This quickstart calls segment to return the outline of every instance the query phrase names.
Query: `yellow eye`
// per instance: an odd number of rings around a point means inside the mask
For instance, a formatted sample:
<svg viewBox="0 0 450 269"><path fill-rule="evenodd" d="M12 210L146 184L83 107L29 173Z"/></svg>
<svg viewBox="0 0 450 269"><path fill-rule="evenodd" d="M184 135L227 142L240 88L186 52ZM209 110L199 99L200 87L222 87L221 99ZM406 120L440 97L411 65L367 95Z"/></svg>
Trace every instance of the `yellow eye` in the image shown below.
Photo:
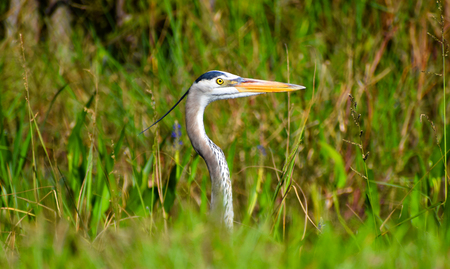
<svg viewBox="0 0 450 269"><path fill-rule="evenodd" d="M224 82L224 80L220 78L219 77L216 81L217 84L222 85Z"/></svg>

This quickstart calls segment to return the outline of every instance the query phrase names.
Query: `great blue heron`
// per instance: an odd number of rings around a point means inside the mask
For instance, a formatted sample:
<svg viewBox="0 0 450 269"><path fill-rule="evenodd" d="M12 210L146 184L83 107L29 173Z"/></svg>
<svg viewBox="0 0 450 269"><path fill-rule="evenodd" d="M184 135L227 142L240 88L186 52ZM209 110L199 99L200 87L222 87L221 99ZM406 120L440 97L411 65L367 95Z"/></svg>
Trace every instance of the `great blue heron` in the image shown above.
<svg viewBox="0 0 450 269"><path fill-rule="evenodd" d="M232 186L228 167L225 156L222 150L210 140L206 133L204 128L203 117L205 108L212 102L218 100L252 96L269 92L286 92L304 89L306 87L297 85L278 82L244 78L222 71L209 71L197 78L190 88L170 110L163 116L149 127L141 132L144 132L160 121L178 105L183 98L187 96L185 111L186 127L191 143L196 152L205 160L210 176L212 184L211 199L211 209L212 213L221 217L221 221L231 230L233 226L233 220L234 214L232 200Z"/></svg>

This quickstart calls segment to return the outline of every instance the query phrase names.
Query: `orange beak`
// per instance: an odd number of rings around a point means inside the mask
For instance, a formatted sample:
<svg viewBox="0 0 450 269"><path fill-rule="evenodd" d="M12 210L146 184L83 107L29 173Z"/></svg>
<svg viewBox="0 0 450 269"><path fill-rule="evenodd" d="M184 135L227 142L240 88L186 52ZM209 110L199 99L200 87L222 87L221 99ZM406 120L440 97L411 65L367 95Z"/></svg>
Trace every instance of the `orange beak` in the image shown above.
<svg viewBox="0 0 450 269"><path fill-rule="evenodd" d="M233 85L239 92L288 92L301 90L306 88L303 86L292 84L284 83L273 81L258 80L254 79L242 78L237 84Z"/></svg>

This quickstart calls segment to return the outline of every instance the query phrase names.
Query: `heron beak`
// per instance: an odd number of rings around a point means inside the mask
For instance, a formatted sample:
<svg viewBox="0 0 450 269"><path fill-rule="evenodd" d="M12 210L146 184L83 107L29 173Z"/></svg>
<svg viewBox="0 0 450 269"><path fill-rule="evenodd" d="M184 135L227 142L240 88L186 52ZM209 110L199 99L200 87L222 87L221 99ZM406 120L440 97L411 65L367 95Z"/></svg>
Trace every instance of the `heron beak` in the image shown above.
<svg viewBox="0 0 450 269"><path fill-rule="evenodd" d="M272 81L258 80L254 79L242 78L233 86L240 92L288 92L301 90L306 88L303 86L292 84L278 82Z"/></svg>

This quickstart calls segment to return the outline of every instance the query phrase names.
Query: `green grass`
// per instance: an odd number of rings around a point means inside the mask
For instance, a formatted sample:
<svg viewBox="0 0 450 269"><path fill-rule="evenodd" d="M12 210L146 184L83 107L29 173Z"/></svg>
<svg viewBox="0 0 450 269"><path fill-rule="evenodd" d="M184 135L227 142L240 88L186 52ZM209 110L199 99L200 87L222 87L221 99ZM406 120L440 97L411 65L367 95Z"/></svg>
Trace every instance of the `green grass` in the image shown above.
<svg viewBox="0 0 450 269"><path fill-rule="evenodd" d="M128 14L119 25L114 1L73 2L69 9L58 9L50 16L44 16L43 7L35 11L28 0L21 8L16 29L10 28L9 4L0 4L0 263L15 268L81 267L234 267L306 267L443 268L448 262L450 241L445 161L447 157L446 102L447 45L443 38L439 7L434 2L390 1L214 1L189 2L178 0L126 2L123 10ZM167 111L201 74L212 69L224 70L241 76L295 83L306 86L306 91L214 102L205 110L205 127L209 137L224 150L231 172L236 223L233 234L228 234L208 220L210 189L209 175L205 163L192 149L184 127L184 102L157 125L142 135L138 134ZM180 138L172 137L178 123Z"/></svg>

